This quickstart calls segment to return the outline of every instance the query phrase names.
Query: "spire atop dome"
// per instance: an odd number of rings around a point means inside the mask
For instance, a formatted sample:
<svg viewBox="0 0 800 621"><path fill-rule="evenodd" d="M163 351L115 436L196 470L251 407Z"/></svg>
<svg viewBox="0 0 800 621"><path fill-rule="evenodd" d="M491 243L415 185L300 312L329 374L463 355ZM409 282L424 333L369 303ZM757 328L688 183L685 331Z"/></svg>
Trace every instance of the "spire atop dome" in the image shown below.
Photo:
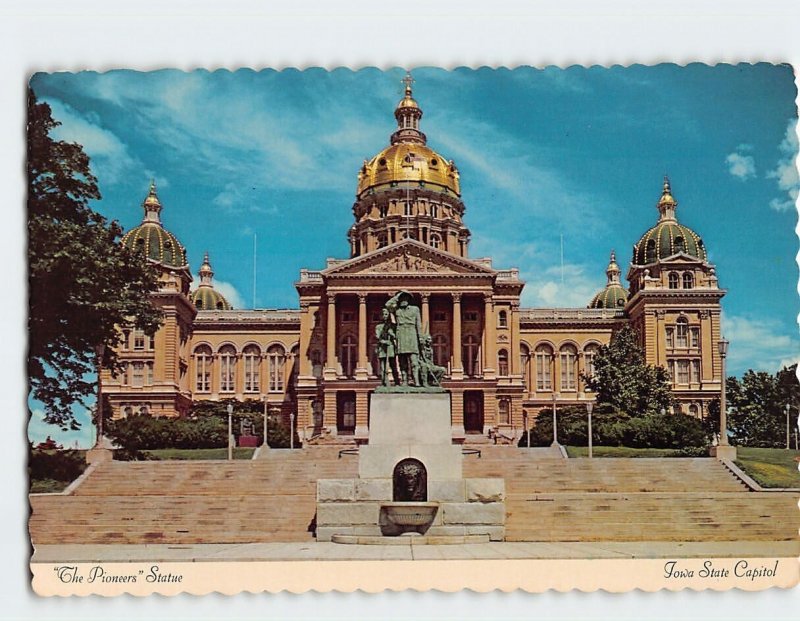
<svg viewBox="0 0 800 621"><path fill-rule="evenodd" d="M668 177L665 174L662 195L657 205L660 215L660 221L669 220L676 221L675 210L678 204L672 195L670 182Z"/></svg>
<svg viewBox="0 0 800 621"><path fill-rule="evenodd" d="M152 222L160 224L160 213L162 206L157 195L155 180L151 179L148 196L144 199L142 206L145 212L143 222Z"/></svg>
<svg viewBox="0 0 800 621"><path fill-rule="evenodd" d="M606 271L607 277L607 285L610 286L615 284L620 285L620 269L616 261L615 251L612 249L610 256L610 261Z"/></svg>
<svg viewBox="0 0 800 621"><path fill-rule="evenodd" d="M391 144L406 143L426 144L426 135L419 130L419 122L423 114L422 110L419 105L413 97L412 86L414 80L410 73L409 71L401 82L405 84L404 93L404 97L398 104L394 112L398 125L397 130L391 135Z"/></svg>
<svg viewBox="0 0 800 621"><path fill-rule="evenodd" d="M200 282L199 286L203 286L212 287L212 281L214 274L210 264L208 251L205 251L203 262L199 270Z"/></svg>

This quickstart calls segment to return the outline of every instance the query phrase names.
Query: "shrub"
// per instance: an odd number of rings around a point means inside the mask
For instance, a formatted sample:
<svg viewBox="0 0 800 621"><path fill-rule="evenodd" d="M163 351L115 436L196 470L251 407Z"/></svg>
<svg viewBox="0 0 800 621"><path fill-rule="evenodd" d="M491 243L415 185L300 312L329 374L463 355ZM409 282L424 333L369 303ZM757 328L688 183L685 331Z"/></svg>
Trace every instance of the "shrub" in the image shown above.
<svg viewBox="0 0 800 621"><path fill-rule="evenodd" d="M83 452L74 450L43 451L31 449L29 454L28 473L30 481L47 479L66 482L71 482L80 476L86 468L86 463Z"/></svg>

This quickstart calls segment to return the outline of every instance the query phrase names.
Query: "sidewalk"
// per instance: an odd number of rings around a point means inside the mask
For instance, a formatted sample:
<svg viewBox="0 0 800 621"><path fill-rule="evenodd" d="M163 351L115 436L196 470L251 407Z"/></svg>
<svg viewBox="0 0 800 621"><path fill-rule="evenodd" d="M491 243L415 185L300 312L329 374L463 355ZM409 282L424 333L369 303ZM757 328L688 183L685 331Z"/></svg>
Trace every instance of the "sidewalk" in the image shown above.
<svg viewBox="0 0 800 621"><path fill-rule="evenodd" d="M731 542L507 542L453 545L348 545L310 541L299 543L214 544L176 545L159 544L125 545L72 544L36 546L31 563L83 562L88 563L111 562L216 562L225 561L248 562L279 561L404 560L537 559L609 559L632 558L783 558L800 556L800 540L772 542L757 541Z"/></svg>

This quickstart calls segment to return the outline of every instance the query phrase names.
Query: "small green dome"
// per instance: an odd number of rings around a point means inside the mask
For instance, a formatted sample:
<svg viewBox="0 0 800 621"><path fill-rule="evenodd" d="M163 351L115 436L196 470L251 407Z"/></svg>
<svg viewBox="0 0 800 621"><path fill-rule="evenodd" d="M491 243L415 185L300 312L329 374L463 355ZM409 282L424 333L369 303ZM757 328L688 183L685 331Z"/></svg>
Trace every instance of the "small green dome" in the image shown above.
<svg viewBox="0 0 800 621"><path fill-rule="evenodd" d="M223 295L213 288L213 279L214 273L211 267L208 251L204 254L204 259L199 271L200 281L198 288L190 294L190 298L198 310L231 310L233 308Z"/></svg>
<svg viewBox="0 0 800 621"><path fill-rule="evenodd" d="M687 255L695 257L703 261L707 260L707 251L701 238L690 228L678 223L675 214L678 202L672 196L669 180L665 177L662 195L657 205L660 215L658 223L647 231L633 248L632 264L637 265L644 265L651 264L681 252Z"/></svg>
<svg viewBox="0 0 800 621"><path fill-rule="evenodd" d="M223 295L214 289L209 287L200 287L190 294L192 301L198 310L232 310L232 307Z"/></svg>
<svg viewBox="0 0 800 621"><path fill-rule="evenodd" d="M588 307L595 309L622 309L626 304L628 297L628 291L618 284L608 286L593 297Z"/></svg>
<svg viewBox="0 0 800 621"><path fill-rule="evenodd" d="M620 269L616 261L615 253L612 249L610 256L609 264L606 270L607 281L606 287L594 296L587 307L592 308L620 309L624 307L628 298L628 291L623 288L620 282Z"/></svg>
<svg viewBox="0 0 800 621"><path fill-rule="evenodd" d="M131 250L141 250L147 258L168 267L179 268L187 268L186 250L174 235L162 226L159 215L161 210L161 205L156 194L155 184L151 183L149 193L142 205L145 211L145 216L141 224L127 232L120 242Z"/></svg>

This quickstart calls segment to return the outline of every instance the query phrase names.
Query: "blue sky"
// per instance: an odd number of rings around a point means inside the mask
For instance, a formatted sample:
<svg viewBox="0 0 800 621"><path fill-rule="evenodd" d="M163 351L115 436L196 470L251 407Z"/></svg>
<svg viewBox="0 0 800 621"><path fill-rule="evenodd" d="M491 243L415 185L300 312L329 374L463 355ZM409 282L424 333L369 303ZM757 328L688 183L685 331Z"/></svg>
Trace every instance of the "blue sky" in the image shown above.
<svg viewBox="0 0 800 621"><path fill-rule="evenodd" d="M678 219L702 235L727 296L723 299L725 336L731 340L729 371L736 375L751 367L772 371L800 356L797 332L796 200L799 184L793 159L797 151L795 89L791 68L766 64L711 67L697 64L600 68L414 69L414 94L424 111L421 126L431 146L459 166L473 257L493 256L496 267L519 267L526 283L524 306L584 306L604 284L609 251L615 248L624 273L634 244L656 220L662 177L668 173L678 205ZM157 181L164 223L186 247L195 275L206 249L210 254L218 286L238 308L253 307L253 235L258 237L256 307L297 307L294 283L301 267L323 268L326 256L346 257L358 167L386 145L395 125L393 110L402 93L403 69L388 70L180 71L36 74L30 84L63 124L56 136L84 144L104 197L94 207L129 229L142 219L141 203L151 177ZM564 235L563 284L559 246Z"/></svg>

